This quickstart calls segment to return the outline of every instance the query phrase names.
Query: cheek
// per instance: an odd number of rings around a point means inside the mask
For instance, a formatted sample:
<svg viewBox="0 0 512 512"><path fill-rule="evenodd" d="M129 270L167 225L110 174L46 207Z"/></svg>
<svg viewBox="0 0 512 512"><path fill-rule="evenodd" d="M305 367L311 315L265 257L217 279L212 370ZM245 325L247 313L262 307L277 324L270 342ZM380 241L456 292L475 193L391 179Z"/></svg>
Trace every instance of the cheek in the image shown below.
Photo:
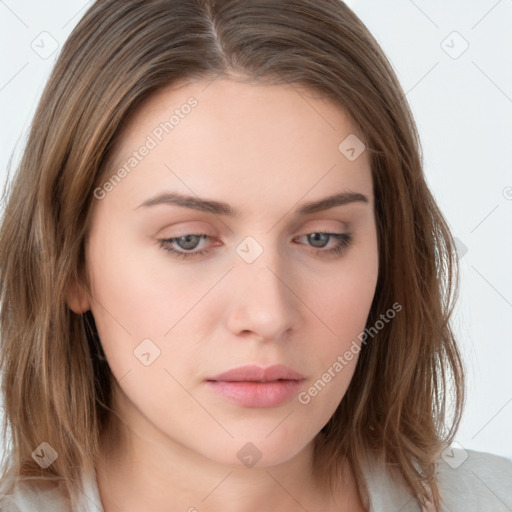
<svg viewBox="0 0 512 512"><path fill-rule="evenodd" d="M205 321L214 315L215 305L209 300L200 301L208 292L218 280L217 274L199 279L183 265L170 264L166 253L157 247L138 249L135 244L121 243L121 240L130 240L128 235L116 237L116 233L111 233L101 238L97 238L89 253L93 298L92 312L105 355L116 378L122 381L121 387L128 386L129 396L141 392L135 382L144 383L143 389L162 390L162 380L173 389L173 381L166 369L182 381L181 373L197 365L194 356L198 349L195 343L173 342L177 340L190 340L199 327L198 320ZM177 385L175 391L179 396L182 391ZM130 386L132 379L136 384Z"/></svg>
<svg viewBox="0 0 512 512"><path fill-rule="evenodd" d="M315 369L315 378L299 397L299 402L327 420L332 414L345 394L354 373L360 351L362 338L373 299L378 275L378 255L376 240L370 237L367 243L359 245L339 266L336 272L332 273L329 280L322 279L323 288L317 285L309 296L322 322L316 322L314 365Z"/></svg>
<svg viewBox="0 0 512 512"><path fill-rule="evenodd" d="M314 378L310 379L297 398L300 405L312 417L316 417L323 426L333 414L345 394L354 373L360 351L362 334L365 328L368 315L374 295L378 271L377 255L371 253L366 257L355 259L355 263L346 266L329 281L329 288L327 292L318 287L309 295L322 322L316 322L315 332L313 332L314 344L314 351L310 360Z"/></svg>
<svg viewBox="0 0 512 512"><path fill-rule="evenodd" d="M343 346L364 329L369 311L374 297L378 274L378 256L376 246L374 250L354 252L333 272L326 278L319 281L323 284L309 289L308 296L322 320L338 340L338 347Z"/></svg>
<svg viewBox="0 0 512 512"><path fill-rule="evenodd" d="M161 338L186 312L203 288L207 289L208 283L198 283L184 277L181 267L169 265L163 250L157 247L137 246L135 242L130 243L130 234L121 235L114 232L103 234L90 249L89 256L94 301L93 310L97 325L110 326L113 332L122 337L130 336L134 341L148 337Z"/></svg>

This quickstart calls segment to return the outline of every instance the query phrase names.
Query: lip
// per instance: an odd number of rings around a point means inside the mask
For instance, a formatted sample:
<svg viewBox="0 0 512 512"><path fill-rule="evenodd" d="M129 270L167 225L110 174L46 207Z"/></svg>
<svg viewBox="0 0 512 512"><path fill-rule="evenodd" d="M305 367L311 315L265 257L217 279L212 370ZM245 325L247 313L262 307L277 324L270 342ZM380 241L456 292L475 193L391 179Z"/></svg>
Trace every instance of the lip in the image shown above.
<svg viewBox="0 0 512 512"><path fill-rule="evenodd" d="M284 365L279 364L266 367L251 365L241 366L208 378L204 381L208 388L220 394L227 399L245 407L265 408L278 406L287 401L296 394L305 378L302 374Z"/></svg>

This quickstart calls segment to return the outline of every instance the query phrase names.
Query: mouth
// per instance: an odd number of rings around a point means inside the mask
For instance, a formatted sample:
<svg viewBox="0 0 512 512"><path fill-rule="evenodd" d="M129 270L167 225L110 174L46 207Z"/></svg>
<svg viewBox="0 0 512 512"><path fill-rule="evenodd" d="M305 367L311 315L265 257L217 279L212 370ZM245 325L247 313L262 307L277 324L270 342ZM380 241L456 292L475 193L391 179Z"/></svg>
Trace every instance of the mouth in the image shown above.
<svg viewBox="0 0 512 512"><path fill-rule="evenodd" d="M224 398L241 406L246 407L263 408L276 407L286 402L298 393L300 387L305 378L302 374L284 365L275 365L264 368L254 365L245 365L205 379L205 383L209 389L220 395Z"/></svg>

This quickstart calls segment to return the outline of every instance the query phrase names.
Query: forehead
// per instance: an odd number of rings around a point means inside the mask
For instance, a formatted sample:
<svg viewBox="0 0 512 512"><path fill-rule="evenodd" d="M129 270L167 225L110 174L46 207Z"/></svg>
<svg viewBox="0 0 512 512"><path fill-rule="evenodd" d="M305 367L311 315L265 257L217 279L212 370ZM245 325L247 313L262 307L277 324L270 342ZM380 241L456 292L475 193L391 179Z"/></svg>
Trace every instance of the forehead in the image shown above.
<svg viewBox="0 0 512 512"><path fill-rule="evenodd" d="M364 151L355 159L347 158L345 141L362 141L363 137L342 106L318 92L294 84L272 85L242 82L219 78L212 81L199 80L162 88L147 98L127 121L117 143L109 171L113 173L122 166L129 170L130 176L123 185L125 192L139 199L142 192L153 193L156 180L168 187L211 197L217 192L222 195L224 188L236 186L239 197L260 193L269 200L279 189L281 194L303 195L320 186L323 191L364 189L364 193L371 196L371 175L368 154ZM142 158L133 154L146 147Z"/></svg>
<svg viewBox="0 0 512 512"><path fill-rule="evenodd" d="M196 123L229 129L234 123L239 130L247 130L261 128L268 131L283 127L289 120L290 135L301 132L305 135L314 138L314 132L335 132L341 129L360 135L357 127L350 118L342 105L318 91L296 84L269 85L256 82L250 83L222 78L218 78L211 81L205 79L178 83L160 89L153 93L142 102L126 123L129 130L121 135L126 138L138 128L147 132L155 120L168 121L174 112L181 121L192 112ZM290 124L301 116L310 123ZM189 110L186 104L193 99L198 105ZM184 126L190 123L176 123L176 118L173 122L175 129L180 124Z"/></svg>

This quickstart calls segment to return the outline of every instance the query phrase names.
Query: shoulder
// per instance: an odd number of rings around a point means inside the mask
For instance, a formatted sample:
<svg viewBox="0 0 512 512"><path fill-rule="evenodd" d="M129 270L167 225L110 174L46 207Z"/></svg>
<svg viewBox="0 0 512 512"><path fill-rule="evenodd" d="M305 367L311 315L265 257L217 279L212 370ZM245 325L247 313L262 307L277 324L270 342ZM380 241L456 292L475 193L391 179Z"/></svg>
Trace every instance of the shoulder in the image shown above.
<svg viewBox="0 0 512 512"><path fill-rule="evenodd" d="M446 448L437 462L437 477L443 504L440 512L480 512L484 511L503 512L512 511L512 461L505 458L487 453L457 448ZM365 476L368 485L370 512L388 512L393 509L403 512L421 512L420 507L405 486L398 473L396 468L376 459L366 464Z"/></svg>
<svg viewBox="0 0 512 512"><path fill-rule="evenodd" d="M0 480L0 512L67 512L70 510L68 501L66 501L58 484L54 482L41 482L40 480L22 479L11 479Z"/></svg>
<svg viewBox="0 0 512 512"><path fill-rule="evenodd" d="M485 510L500 511L512 511L512 461L506 458L488 453L458 448L447 448L443 452L438 464L438 479L445 509L451 512L463 511L468 512Z"/></svg>
<svg viewBox="0 0 512 512"><path fill-rule="evenodd" d="M62 483L55 479L27 478L20 479L12 478L0 480L0 512L103 512L102 506L96 479L96 474L92 472L85 475L81 486L79 502L72 507L69 499L63 491Z"/></svg>

